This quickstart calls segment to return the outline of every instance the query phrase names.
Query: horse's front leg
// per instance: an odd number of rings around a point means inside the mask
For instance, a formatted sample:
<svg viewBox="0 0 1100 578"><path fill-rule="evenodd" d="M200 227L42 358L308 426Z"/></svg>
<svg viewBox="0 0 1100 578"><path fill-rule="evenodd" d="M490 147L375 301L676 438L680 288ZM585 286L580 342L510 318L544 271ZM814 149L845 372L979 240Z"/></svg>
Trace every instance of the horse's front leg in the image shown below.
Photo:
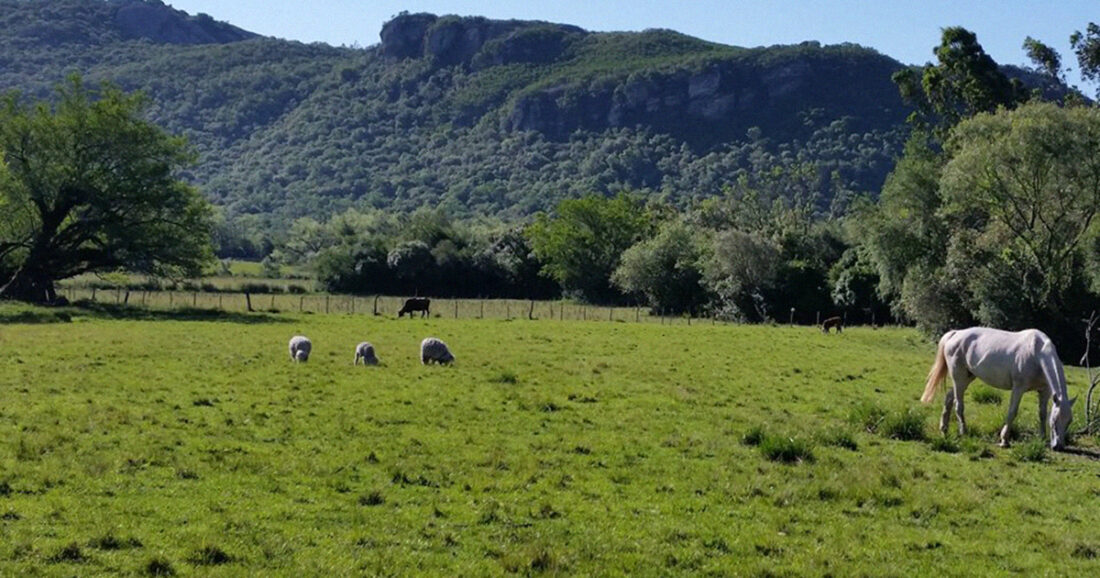
<svg viewBox="0 0 1100 578"><path fill-rule="evenodd" d="M1043 388L1038 389L1039 401L1039 430L1041 438L1046 439L1047 435L1047 427L1048 413L1051 397L1051 393L1049 389Z"/></svg>
<svg viewBox="0 0 1100 578"><path fill-rule="evenodd" d="M1011 393L1009 405L1006 416L1004 425L1002 428L1000 436L1000 446L1005 448L1009 447L1009 442L1010 428L1015 418L1024 389L1023 387L1014 383Z"/></svg>
<svg viewBox="0 0 1100 578"><path fill-rule="evenodd" d="M948 388L946 392L943 411L941 415L940 426L941 434L946 435L948 430L950 416L954 406L955 398L954 388Z"/></svg>

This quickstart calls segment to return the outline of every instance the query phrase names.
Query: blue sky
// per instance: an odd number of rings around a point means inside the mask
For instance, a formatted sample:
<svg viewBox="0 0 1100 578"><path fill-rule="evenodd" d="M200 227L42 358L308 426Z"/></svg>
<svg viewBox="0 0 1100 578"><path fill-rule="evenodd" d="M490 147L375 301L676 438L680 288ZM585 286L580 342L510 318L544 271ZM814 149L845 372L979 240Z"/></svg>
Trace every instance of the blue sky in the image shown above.
<svg viewBox="0 0 1100 578"><path fill-rule="evenodd" d="M985 50L999 63L1024 65L1028 63L1021 45L1029 35L1059 50L1065 65L1074 67L1069 82L1080 85L1068 39L1073 30L1084 30L1089 21L1100 22L1100 3L1096 0L799 0L546 0L538 2L514 0L483 0L476 2L448 0L231 0L164 0L169 5L192 14L203 13L259 34L294 40L363 47L378 43L382 24L401 11L484 16L492 18L541 20L572 24L593 31L634 31L649 28L669 28L713 42L748 47L815 40L825 44L849 42L871 47L904 63L922 64L933 59L932 48L938 44L942 27L958 25L974 31ZM1088 95L1095 92L1083 86Z"/></svg>

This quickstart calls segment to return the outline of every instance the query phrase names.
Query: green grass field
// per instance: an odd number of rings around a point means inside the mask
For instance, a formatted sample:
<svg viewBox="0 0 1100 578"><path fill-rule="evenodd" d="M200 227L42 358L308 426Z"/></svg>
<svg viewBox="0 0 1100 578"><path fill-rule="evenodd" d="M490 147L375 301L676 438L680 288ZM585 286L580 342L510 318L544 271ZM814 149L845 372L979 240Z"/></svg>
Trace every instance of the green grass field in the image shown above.
<svg viewBox="0 0 1100 578"><path fill-rule="evenodd" d="M994 446L1008 396L979 395L967 405L971 436L943 440L935 429L939 409L918 404L934 347L911 329L850 329L840 336L794 327L431 318L414 320L346 314L212 314L205 317L154 311L135 321L72 310L61 314L2 306L8 321L0 330L0 575L433 575L556 574L874 575L1093 574L1100 554L1100 463L1093 438L1075 439L1076 453L1049 454L1036 439L1036 395L1026 396L1017 422L1020 440L1009 450ZM458 360L449 367L419 365L418 342L429 334L447 340ZM306 365L290 363L286 340L299 332L313 339L314 354ZM352 367L353 347L365 339L375 344L382 367ZM1070 394L1085 393L1084 372L1070 368ZM71 322L12 323L69 318Z"/></svg>

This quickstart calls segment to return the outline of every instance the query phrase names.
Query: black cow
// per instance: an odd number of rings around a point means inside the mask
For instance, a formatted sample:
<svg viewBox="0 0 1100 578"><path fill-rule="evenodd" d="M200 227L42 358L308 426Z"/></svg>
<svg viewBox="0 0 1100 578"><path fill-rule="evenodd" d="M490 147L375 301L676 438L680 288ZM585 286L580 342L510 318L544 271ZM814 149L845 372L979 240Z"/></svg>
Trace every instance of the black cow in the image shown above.
<svg viewBox="0 0 1100 578"><path fill-rule="evenodd" d="M422 317L430 315L429 306L430 308L430 299L415 297L406 300L403 307L399 310L398 315L399 318L408 313L412 317L413 312L420 311Z"/></svg>

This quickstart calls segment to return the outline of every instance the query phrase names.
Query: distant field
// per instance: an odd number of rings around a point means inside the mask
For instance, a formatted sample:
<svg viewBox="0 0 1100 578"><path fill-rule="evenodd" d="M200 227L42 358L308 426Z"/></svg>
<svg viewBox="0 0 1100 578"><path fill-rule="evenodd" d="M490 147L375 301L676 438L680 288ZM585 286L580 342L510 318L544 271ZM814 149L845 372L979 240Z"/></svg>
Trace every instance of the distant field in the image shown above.
<svg viewBox="0 0 1100 578"><path fill-rule="evenodd" d="M1076 439L1077 454L1049 454L1035 443L1036 397L1026 396L1017 422L1021 438L1011 450L993 444L1006 404L987 391L967 405L973 435L944 441L933 428L939 412L917 402L934 348L911 329L854 329L826 336L811 328L487 319L439 317L412 320L374 315L150 311L141 320L108 318L118 312L45 311L1 305L2 318L39 322L0 325L0 575L199 574L215 576L583 574L893 575L1094 574L1100 550L1100 464L1094 439ZM420 366L418 341L429 334L449 342L458 360L452 367ZM315 352L307 364L290 363L286 340L299 332L312 338ZM352 367L353 346L364 339L375 344L382 367ZM1084 393L1085 375L1070 369L1070 394Z"/></svg>

